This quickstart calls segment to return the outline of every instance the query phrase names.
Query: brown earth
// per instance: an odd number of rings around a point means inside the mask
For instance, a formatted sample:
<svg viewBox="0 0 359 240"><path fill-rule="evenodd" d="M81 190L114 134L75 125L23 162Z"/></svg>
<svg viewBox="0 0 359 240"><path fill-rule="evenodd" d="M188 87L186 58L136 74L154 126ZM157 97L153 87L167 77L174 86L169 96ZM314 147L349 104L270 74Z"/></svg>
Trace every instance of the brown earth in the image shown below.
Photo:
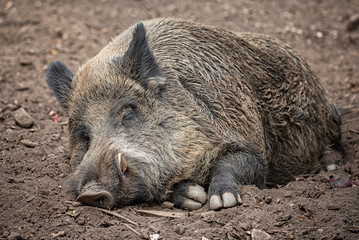
<svg viewBox="0 0 359 240"><path fill-rule="evenodd" d="M269 236L274 239L359 239L359 187L354 185L346 188L328 188L327 182L330 176L347 178L353 182L359 179L359 99L359 0L305 0L301 1L201 0L162 1L158 0L88 1L0 1L0 183L0 239L138 239L142 237L155 239L155 232L163 239L265 239ZM215 212L208 212L207 206L197 211L189 212L177 209L168 209L162 206L145 204L114 210L135 223L130 223L123 219L107 215L95 208L78 206L66 192L66 180L70 173L66 115L45 84L45 71L49 63L60 59L75 71L80 65L93 56L115 36L137 21L161 16L176 16L226 28L235 31L249 31L271 35L291 45L305 57L317 73L328 92L338 106L345 109L343 119L343 141L347 151L344 161L339 164L338 169L330 172L324 170L318 174L298 177L296 181L277 188L261 190L253 186L243 187L243 205ZM21 106L33 117L34 123L31 128L22 128L15 122L14 114ZM156 210L169 213L178 213L178 218L145 215L137 210Z"/></svg>

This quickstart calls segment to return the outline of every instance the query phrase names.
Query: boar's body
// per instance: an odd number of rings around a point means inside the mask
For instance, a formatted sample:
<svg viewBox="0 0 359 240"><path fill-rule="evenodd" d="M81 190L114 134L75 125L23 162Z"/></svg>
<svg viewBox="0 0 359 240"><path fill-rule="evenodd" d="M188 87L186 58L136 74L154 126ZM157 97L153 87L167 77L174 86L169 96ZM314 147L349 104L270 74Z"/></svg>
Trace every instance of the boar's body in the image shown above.
<svg viewBox="0 0 359 240"><path fill-rule="evenodd" d="M286 45L266 36L251 34L236 34L228 31L176 19L158 19L137 24L118 36L96 56L83 65L75 76L61 63L54 63L48 71L48 83L69 114L70 143L73 163L76 168L72 180L74 190L83 203L104 207L121 206L143 201L161 201L167 198L175 202L177 206L193 209L200 207L205 201L200 185L209 187L210 209L229 207L241 202L239 186L243 184L255 184L261 188L266 184L282 184L292 180L295 175L318 170L320 157L331 147L340 146L340 119L335 108L328 99L317 77L302 58Z"/></svg>

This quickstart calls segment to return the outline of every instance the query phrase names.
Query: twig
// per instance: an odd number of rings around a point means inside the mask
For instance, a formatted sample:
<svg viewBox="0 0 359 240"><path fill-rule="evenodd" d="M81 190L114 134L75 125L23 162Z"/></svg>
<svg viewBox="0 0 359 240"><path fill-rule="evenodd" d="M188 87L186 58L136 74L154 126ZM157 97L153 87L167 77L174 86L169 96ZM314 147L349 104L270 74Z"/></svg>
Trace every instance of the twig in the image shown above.
<svg viewBox="0 0 359 240"><path fill-rule="evenodd" d="M75 207L83 207L95 209L101 212L105 213L109 215L114 216L123 220L127 221L127 222L136 226L140 225L139 224L127 218L116 212L107 210L105 209L94 207L81 205L79 202L69 201L64 201L64 203L73 205Z"/></svg>
<svg viewBox="0 0 359 240"><path fill-rule="evenodd" d="M110 215L117 217L128 222L129 223L134 224L132 225L138 226L139 224L123 216L116 212L107 210L105 209L100 208L96 208L97 210L107 214Z"/></svg>
<svg viewBox="0 0 359 240"><path fill-rule="evenodd" d="M349 129L349 132L351 132L359 134L359 130L351 129Z"/></svg>
<svg viewBox="0 0 359 240"><path fill-rule="evenodd" d="M73 201L71 201L67 200L63 202L66 204L69 204L73 206L73 207L77 207L82 206L81 203Z"/></svg>
<svg viewBox="0 0 359 240"><path fill-rule="evenodd" d="M142 233L139 232L127 224L123 223L123 225L138 236L144 239L146 239L150 240L150 238Z"/></svg>
<svg viewBox="0 0 359 240"><path fill-rule="evenodd" d="M142 214L142 215L153 216L160 217L177 218L184 218L186 217L185 213L181 212L168 212L152 210L136 210L136 212Z"/></svg>

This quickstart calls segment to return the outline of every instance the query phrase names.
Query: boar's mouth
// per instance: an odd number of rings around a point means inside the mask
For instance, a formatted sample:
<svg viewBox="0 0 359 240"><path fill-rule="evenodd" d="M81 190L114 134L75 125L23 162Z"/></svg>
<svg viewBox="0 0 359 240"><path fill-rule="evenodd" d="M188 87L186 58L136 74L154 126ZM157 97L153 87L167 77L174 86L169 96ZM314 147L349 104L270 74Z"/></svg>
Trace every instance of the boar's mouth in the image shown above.
<svg viewBox="0 0 359 240"><path fill-rule="evenodd" d="M78 201L85 205L89 205L102 208L112 208L115 204L114 198L110 192L105 189L94 182L88 182L83 188L81 194L77 197L77 201Z"/></svg>

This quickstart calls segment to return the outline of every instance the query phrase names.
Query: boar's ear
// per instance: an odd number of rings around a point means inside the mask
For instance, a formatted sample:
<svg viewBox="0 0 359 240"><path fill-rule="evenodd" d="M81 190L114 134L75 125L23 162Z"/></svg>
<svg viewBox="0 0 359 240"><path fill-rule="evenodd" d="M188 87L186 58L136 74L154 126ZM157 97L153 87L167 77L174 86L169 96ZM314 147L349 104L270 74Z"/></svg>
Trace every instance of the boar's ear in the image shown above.
<svg viewBox="0 0 359 240"><path fill-rule="evenodd" d="M144 24L141 22L137 24L134 30L132 39L127 50L121 60L121 68L144 87L147 88L151 85L154 85L154 81L162 76L161 71L154 55L150 48L146 34L146 30ZM150 86L151 88L154 86Z"/></svg>
<svg viewBox="0 0 359 240"><path fill-rule="evenodd" d="M59 61L58 61L51 63L47 71L47 77L46 81L49 86L53 91L57 99L66 110L68 108L68 104L69 92L70 94L72 80L74 75L73 74L67 67L65 64Z"/></svg>

